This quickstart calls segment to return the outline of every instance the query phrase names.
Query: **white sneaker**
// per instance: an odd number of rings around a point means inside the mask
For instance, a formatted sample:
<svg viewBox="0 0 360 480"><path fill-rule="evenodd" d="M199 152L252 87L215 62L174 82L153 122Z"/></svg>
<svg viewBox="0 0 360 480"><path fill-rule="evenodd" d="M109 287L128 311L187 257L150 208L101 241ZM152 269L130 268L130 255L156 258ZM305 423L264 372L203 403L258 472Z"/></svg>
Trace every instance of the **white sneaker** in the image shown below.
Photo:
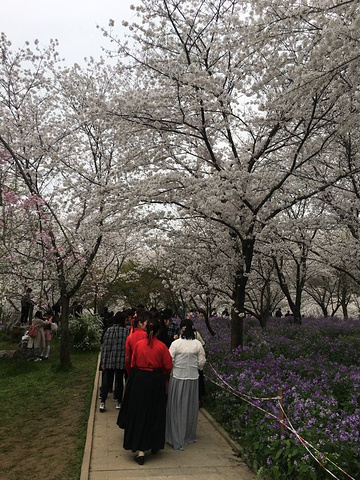
<svg viewBox="0 0 360 480"><path fill-rule="evenodd" d="M105 405L105 404L106 403L102 402L101 401L100 406L99 408L100 412L104 412L106 410Z"/></svg>
<svg viewBox="0 0 360 480"><path fill-rule="evenodd" d="M121 407L121 403L117 402L116 407L116 409L120 409Z"/></svg>

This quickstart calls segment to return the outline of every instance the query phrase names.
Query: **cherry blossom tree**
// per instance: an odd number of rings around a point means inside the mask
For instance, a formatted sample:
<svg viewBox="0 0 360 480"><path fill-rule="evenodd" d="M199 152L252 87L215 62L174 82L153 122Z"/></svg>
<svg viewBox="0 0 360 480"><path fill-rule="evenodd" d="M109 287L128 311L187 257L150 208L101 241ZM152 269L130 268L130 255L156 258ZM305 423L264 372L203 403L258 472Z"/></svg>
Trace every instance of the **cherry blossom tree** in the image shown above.
<svg viewBox="0 0 360 480"><path fill-rule="evenodd" d="M259 235L270 234L268 227L275 218L298 203L328 190L359 168L358 159L353 157L351 164L344 164L337 155L336 142L344 130L351 131L358 98L354 94L359 72L358 23L358 4L354 1L336 4L326 0L319 8L312 3L255 0L251 2L231 0L209 1L144 0L137 10L139 21L130 25L131 41L127 44L118 39L111 29L108 33L133 76L129 84L132 88L110 111L116 118L129 121L138 136L142 161L137 190L143 192L142 201L154 204L176 205L183 216L194 215L219 224L228 231L236 263L233 267L232 302L232 349L243 343L242 328L248 279L251 272L255 246Z"/></svg>
<svg viewBox="0 0 360 480"><path fill-rule="evenodd" d="M0 144L6 155L2 157L18 185L16 193L33 206L33 217L36 221L36 229L26 240L36 244L44 277L56 280L61 307L61 363L65 368L70 366L68 318L70 300L78 291L87 276L102 245L114 229L125 232L130 212L127 193L128 181L120 144L127 132L119 126L117 130L99 113L99 109L110 97L116 85L116 76L111 68L90 60L88 66L83 69L76 65L71 68L60 68L57 64L57 55L54 42L45 51L35 46L35 52L28 47L22 50L12 51L10 42L2 35L0 46L2 55L0 93L0 110L3 121L0 130Z"/></svg>
<svg viewBox="0 0 360 480"><path fill-rule="evenodd" d="M276 279L277 276L273 260L264 254L260 246L260 252L255 250L255 255L252 267L252 273L249 279L246 298L246 313L258 319L262 328L265 329L268 321L273 312L284 299L284 295Z"/></svg>
<svg viewBox="0 0 360 480"><path fill-rule="evenodd" d="M314 269L314 259L310 256L312 244L316 241L322 212L315 208L312 201L307 200L301 202L285 211L284 214L277 217L277 222L272 230L273 234L271 241L264 245L265 251L268 250L272 258L277 275L279 285L287 301L295 323L301 324L301 319L302 299L305 285L307 280L311 275L312 269Z"/></svg>
<svg viewBox="0 0 360 480"><path fill-rule="evenodd" d="M325 317L331 316L332 318L337 313L341 305L341 298L340 291L341 285L339 276L334 275L335 271L328 268L317 273L317 275L313 275L306 283L304 289L307 294L321 309L321 314Z"/></svg>
<svg viewBox="0 0 360 480"><path fill-rule="evenodd" d="M212 333L209 318L213 310L221 308L231 302L231 292L233 265L234 259L228 255L233 250L226 244L232 241L226 231L201 218L181 218L181 228L174 228L168 223L172 221L167 216L167 220L163 222L162 234L156 237L157 242L151 246L158 252L156 258L158 269L162 269L164 277L173 290L180 293L184 310L198 310L203 312L208 328Z"/></svg>

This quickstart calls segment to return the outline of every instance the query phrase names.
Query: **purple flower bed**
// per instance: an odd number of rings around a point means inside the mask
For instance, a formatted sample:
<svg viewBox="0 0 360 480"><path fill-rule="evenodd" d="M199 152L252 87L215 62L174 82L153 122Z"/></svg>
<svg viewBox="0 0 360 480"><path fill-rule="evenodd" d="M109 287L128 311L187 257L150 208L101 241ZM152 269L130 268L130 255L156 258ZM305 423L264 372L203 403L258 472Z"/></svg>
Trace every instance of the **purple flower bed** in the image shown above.
<svg viewBox="0 0 360 480"><path fill-rule="evenodd" d="M284 400L284 409L296 431L320 452L355 479L360 479L360 442L359 438L360 424L360 361L359 320L318 319L306 318L301 326L292 324L285 320L272 319L266 331L262 331L257 321L250 319L245 321L245 347L229 353L230 337L230 324L228 319L213 319L210 323L217 333L213 338L202 323L197 325L205 338L208 361L225 381L239 393L261 398L278 396L278 387L282 388ZM209 365L205 369L208 391L206 405L216 418L242 446L253 467L263 479L295 480L322 479L331 478L330 474L315 461L293 433L286 429L284 437L280 439L278 421L255 407L258 406L279 418L279 401L251 400L251 405L235 395L213 385L210 380L219 381ZM340 479L349 478L333 464L316 454L327 469Z"/></svg>

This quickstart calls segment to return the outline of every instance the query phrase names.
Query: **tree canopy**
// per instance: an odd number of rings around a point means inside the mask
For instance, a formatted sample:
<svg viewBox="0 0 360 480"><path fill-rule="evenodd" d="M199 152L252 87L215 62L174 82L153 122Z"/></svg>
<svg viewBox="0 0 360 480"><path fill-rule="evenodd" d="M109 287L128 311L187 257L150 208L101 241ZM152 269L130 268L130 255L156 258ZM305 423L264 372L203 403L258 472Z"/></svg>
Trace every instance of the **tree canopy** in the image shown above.
<svg viewBox="0 0 360 480"><path fill-rule="evenodd" d="M220 0L143 0L129 29L128 39L118 37L113 20L103 31L117 59L116 65L90 60L86 66L63 67L58 60L55 41L42 51L38 45L14 51L4 34L1 38L0 106L2 122L0 127L1 163L0 187L2 212L0 257L3 294L15 301L24 284L40 282L39 301L48 301L49 294L62 301L65 323L70 299L89 281L100 302L104 284L114 283L125 259L155 270L184 305L228 305L232 306L231 348L243 344L242 325L244 315L256 315L264 326L266 315L281 302L288 304L296 321L300 322L304 295L323 310L335 293L335 283L343 310L359 284L359 67L359 4L355 1L316 1ZM315 293L319 280L326 293Z"/></svg>

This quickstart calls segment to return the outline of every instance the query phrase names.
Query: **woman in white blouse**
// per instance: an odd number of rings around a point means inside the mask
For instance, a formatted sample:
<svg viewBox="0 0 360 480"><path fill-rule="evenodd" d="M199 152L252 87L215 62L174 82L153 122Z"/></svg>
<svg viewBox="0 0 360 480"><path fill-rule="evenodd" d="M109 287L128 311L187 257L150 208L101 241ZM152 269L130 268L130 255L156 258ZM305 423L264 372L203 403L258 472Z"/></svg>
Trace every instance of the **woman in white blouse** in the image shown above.
<svg viewBox="0 0 360 480"><path fill-rule="evenodd" d="M184 447L188 444L196 442L196 431L198 419L199 401L199 389L198 385L199 373L199 369L202 370L206 361L204 349L200 341L195 338L195 333L192 320L186 319L181 322L180 327L180 338L172 342L169 351L173 360L173 366L170 379L167 405L166 428L166 442L173 446L174 449L184 450Z"/></svg>

